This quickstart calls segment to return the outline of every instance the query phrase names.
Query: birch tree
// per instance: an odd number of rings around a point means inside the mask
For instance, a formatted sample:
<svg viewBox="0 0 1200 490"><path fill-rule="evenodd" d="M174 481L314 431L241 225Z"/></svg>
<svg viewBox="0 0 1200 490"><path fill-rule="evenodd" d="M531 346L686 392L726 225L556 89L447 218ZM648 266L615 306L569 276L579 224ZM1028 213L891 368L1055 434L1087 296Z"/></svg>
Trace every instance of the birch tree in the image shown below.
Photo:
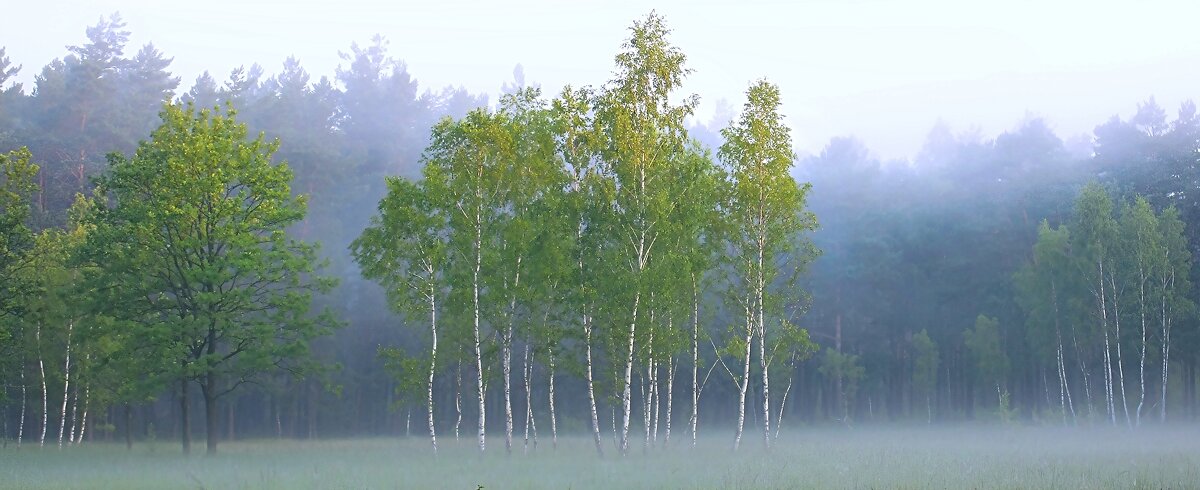
<svg viewBox="0 0 1200 490"><path fill-rule="evenodd" d="M1139 396L1134 418L1134 426L1140 426L1143 409L1146 399L1146 358L1149 341L1149 322L1153 322L1153 287L1152 280L1163 266L1162 261L1167 256L1162 250L1162 239L1157 217L1146 198L1139 197L1131 204L1126 204L1122 209L1119 223L1121 240L1125 253L1126 271L1129 279L1136 287L1138 318L1140 326L1138 373L1139 383Z"/></svg>
<svg viewBox="0 0 1200 490"><path fill-rule="evenodd" d="M404 314L407 320L416 322L428 318L430 341L426 400L430 441L435 454L438 448L434 416L434 387L438 355L438 313L445 299L445 264L447 248L447 210L442 206L441 197L433 194L423 183L414 183L400 178L392 177L387 180L388 194L379 204L378 215L372 218L372 223L351 246L354 257L361 267L364 277L375 280L385 287L392 307Z"/></svg>
<svg viewBox="0 0 1200 490"><path fill-rule="evenodd" d="M785 294L794 292L794 278L815 257L815 250L804 233L816 229L816 216L805 210L805 197L811 185L797 183L790 174L794 161L790 132L779 112L781 101L778 87L762 79L747 90L747 101L738 122L722 132L726 142L717 154L729 168L732 191L729 218L735 223L729 238L729 250L736 280L733 287L744 290L739 308L745 315L746 332L743 378L750 376L751 344L757 339L759 363L762 379L762 418L764 446L770 447L770 390L767 347L767 324L777 325ZM744 413L747 379L742 380L739 414ZM740 445L744 414L739 416L734 448Z"/></svg>
<svg viewBox="0 0 1200 490"><path fill-rule="evenodd" d="M1192 259L1185 234L1185 226L1176 207L1170 206L1160 214L1158 222L1162 245L1159 249L1161 264L1155 282L1159 305L1161 378L1160 382L1159 417L1160 422L1165 422L1167 415L1167 389L1169 385L1169 371L1172 348L1172 330L1176 322L1189 314L1194 314L1196 304L1189 298L1193 288L1189 277L1192 266Z"/></svg>
<svg viewBox="0 0 1200 490"><path fill-rule="evenodd" d="M448 256L451 266L451 306L462 310L471 327L471 348L474 352L476 391L478 405L477 442L480 453L486 450L486 413L484 351L485 330L491 323L487 310L496 300L503 301L503 291L494 291L487 287L488 277L494 277L498 252L496 245L498 234L498 205L504 190L504 165L512 146L511 135L500 116L477 108L459 121L444 119L433 128L430 145L425 152L425 179L432 192L443 195L449 211Z"/></svg>
<svg viewBox="0 0 1200 490"><path fill-rule="evenodd" d="M1112 214L1112 202L1106 191L1096 183L1086 185L1076 201L1074 221L1072 227L1072 249L1079 250L1082 258L1081 272L1093 299L1093 319L1097 324L1103 340L1103 359L1105 402L1111 424L1116 425L1117 413L1114 392L1114 377L1110 336L1110 304L1115 293L1111 289L1106 280L1114 269L1114 254L1111 248L1116 232L1116 224Z"/></svg>
<svg viewBox="0 0 1200 490"><path fill-rule="evenodd" d="M622 415L618 448L623 455L627 453L631 418L633 370L637 351L638 325L647 314L644 303L647 272L652 268L659 252L656 247L662 226L671 215L672 199L665 182L673 170L670 165L672 157L681 151L686 140L683 119L692 113L697 102L696 96L685 97L681 104L673 103L672 98L689 72L685 67L686 56L667 40L669 30L660 16L652 12L643 21L636 21L616 58L616 72L597 100L596 117L606 139L600 152L600 172L608 179L604 209L611 215L610 238L618 263L614 264L613 280L624 292L618 298L629 303L624 318L625 331L620 362L622 366L619 386Z"/></svg>

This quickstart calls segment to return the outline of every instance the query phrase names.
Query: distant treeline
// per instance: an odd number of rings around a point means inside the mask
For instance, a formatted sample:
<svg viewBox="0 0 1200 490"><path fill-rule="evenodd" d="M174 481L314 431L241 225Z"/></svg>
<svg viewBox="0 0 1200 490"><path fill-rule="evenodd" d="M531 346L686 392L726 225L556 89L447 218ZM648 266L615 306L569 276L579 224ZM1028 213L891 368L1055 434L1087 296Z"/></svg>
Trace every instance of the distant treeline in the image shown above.
<svg viewBox="0 0 1200 490"><path fill-rule="evenodd" d="M220 83L206 72L183 93L166 56L149 45L128 56L125 24L116 16L88 29L88 42L42 68L31 88L7 82L17 73L0 48L0 152L5 152L0 335L0 399L6 439L176 438L190 411L210 414L207 431L222 438L338 436L409 433L413 411L429 417L439 436L475 431L481 405L490 426L588 433L627 448L630 430L653 442L672 424L680 438L696 427L778 429L770 425L981 420L1078 425L1194 420L1200 332L1191 277L1198 248L1200 119L1190 101L1172 118L1150 98L1129 121L1115 117L1097 127L1091 143L1067 145L1035 117L992 139L935 127L914 161L881 162L854 138L834 138L819 155L797 160L787 179L799 194L792 223L770 231L790 236L773 261L745 261L752 232L739 168L756 157L744 149L780 133L770 158L793 163L786 128L762 129L780 94L768 84L757 86L738 121L687 122L694 99L671 105L684 86L685 64L656 16L636 24L608 85L544 94L529 88L518 69L497 106L460 88L422 92L382 39L349 47L334 77L315 80L292 58L271 78L258 65L237 69ZM198 315L171 322L154 298L179 298L178 292L147 291L129 273L160 258L125 252L147 244L128 226L163 217L152 208L139 215L121 203L158 202L139 193L152 183L179 199L204 193L170 180L172 156L213 147L166 144L176 136L203 134L238 147L245 163L222 178L272 181L291 196L269 196L285 212L250 233L288 236L276 246L300 260L263 276L305 284L313 304L286 304L301 315L272 321L312 324L286 344L313 354L291 365L280 348L208 385L206 374L232 343L173 367L103 360L135 344L79 332L175 332L199 329ZM430 251L444 263L415 283L408 275ZM474 229L461 221L466 203L489 210ZM659 188L635 193L639 160ZM187 308L216 312L227 304L203 294ZM443 330L436 359L431 358L430 312ZM173 375L183 383L150 383L130 373ZM256 164L286 161L291 175L271 174ZM432 281L433 310L413 302ZM496 175L470 181L469 163ZM480 273L464 266L471 250L479 253ZM775 266L778 280L749 278ZM341 281L327 290L325 274Z"/></svg>

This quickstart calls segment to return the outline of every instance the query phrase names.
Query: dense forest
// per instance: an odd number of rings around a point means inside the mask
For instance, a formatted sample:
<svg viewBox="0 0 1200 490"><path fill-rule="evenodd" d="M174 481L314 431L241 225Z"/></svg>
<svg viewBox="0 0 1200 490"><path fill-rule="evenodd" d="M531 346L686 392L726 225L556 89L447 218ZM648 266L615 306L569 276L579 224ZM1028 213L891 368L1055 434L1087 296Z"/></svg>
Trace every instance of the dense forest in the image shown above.
<svg viewBox="0 0 1200 490"><path fill-rule="evenodd" d="M219 440L410 435L486 446L502 432L507 450L552 443L563 433L586 434L600 453L691 442L706 430L770 443L780 432L814 424L931 423L956 421L1126 427L1196 419L1200 330L1191 280L1200 231L1200 115L1189 101L1172 118L1151 98L1098 125L1091 140L1063 142L1041 118L1031 116L993 139L936 125L913 161L880 161L855 137L834 138L818 155L796 156L781 108L788 96L766 80L751 84L739 114L702 123L693 116L699 98L686 95L687 59L653 13L631 27L606 84L543 91L517 67L496 101L455 87L423 90L382 38L349 46L335 75L316 80L293 58L269 78L258 64L236 69L221 81L206 72L185 88L170 70L171 58L150 45L133 50L125 24L115 15L87 29L87 41L41 68L31 88L11 81L18 71L0 47L0 413L4 443L70 445L91 439L180 439L187 452L192 432L203 430L211 452Z"/></svg>

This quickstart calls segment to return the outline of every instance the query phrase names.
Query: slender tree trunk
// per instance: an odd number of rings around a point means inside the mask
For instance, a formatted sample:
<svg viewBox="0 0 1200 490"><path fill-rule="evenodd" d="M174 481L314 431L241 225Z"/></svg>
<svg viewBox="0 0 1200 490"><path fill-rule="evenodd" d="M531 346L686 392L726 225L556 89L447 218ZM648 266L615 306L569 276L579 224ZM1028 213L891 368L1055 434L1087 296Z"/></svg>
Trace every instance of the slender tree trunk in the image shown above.
<svg viewBox="0 0 1200 490"><path fill-rule="evenodd" d="M27 389L25 372L26 368L25 361L22 357L20 364L21 396L21 404L18 427L17 440L17 446L19 449L23 441L23 436L25 425L27 405Z"/></svg>
<svg viewBox="0 0 1200 490"><path fill-rule="evenodd" d="M1142 412L1145 401L1146 388L1145 377L1146 353L1146 347L1148 342L1146 318L1145 283L1147 279L1144 270L1139 270L1139 309L1141 324L1141 338L1139 368L1139 399L1135 414L1135 425L1140 427L1141 417Z"/></svg>
<svg viewBox="0 0 1200 490"><path fill-rule="evenodd" d="M461 400L462 400L462 378L461 374L462 368L461 360L457 365L456 369L455 394L455 401L456 419L454 427L455 438L456 444L460 439L460 429L463 416Z"/></svg>
<svg viewBox="0 0 1200 490"><path fill-rule="evenodd" d="M788 382L783 393L778 413L774 438L778 440L780 433L787 400L794 380L794 373L788 376ZM794 371L794 366L789 369L790 372Z"/></svg>
<svg viewBox="0 0 1200 490"><path fill-rule="evenodd" d="M692 352L692 398L690 423L692 439L691 444L694 449L697 443L698 415L698 405L700 389L698 377L699 365L698 335L699 331L699 324L698 313L699 309L698 292L698 283L695 273L692 274L693 292L693 319Z"/></svg>
<svg viewBox="0 0 1200 490"><path fill-rule="evenodd" d="M438 451L434 415L434 382L436 370L436 365L438 341L436 291L436 287L430 287L428 295L430 311L432 341L428 380L427 398L428 420L428 426L432 448L435 455ZM429 271L431 275L433 271Z"/></svg>
<svg viewBox="0 0 1200 490"><path fill-rule="evenodd" d="M1110 275L1110 281L1114 283L1112 285L1113 297L1112 301L1113 307L1113 318L1115 329L1115 333L1114 342L1117 356L1116 362L1121 401L1122 407L1128 427L1132 428L1133 424L1129 410L1124 373L1121 337L1119 303L1117 290L1114 276Z"/></svg>
<svg viewBox="0 0 1200 490"><path fill-rule="evenodd" d="M1104 276L1103 261L1098 261L1100 296L1100 307L1105 351L1103 357L1105 373L1105 382L1106 400L1108 412L1112 425L1116 427L1116 411L1114 399L1113 380L1114 374L1112 369L1111 350L1109 339L1106 298L1106 287L1104 284Z"/></svg>
<svg viewBox="0 0 1200 490"><path fill-rule="evenodd" d="M66 339L65 356L64 370L63 374L64 382L60 420L60 424L58 438L58 446L61 450L63 444L66 430L67 412L69 396L71 356L71 337L73 330L73 322L68 322L68 327Z"/></svg>
<svg viewBox="0 0 1200 490"><path fill-rule="evenodd" d="M519 286L521 257L517 257L516 264L517 271L512 286L514 291L510 302L508 325L502 341L502 358L505 419L505 445L507 454L512 452L513 414L511 400L511 358L516 312L516 295L515 290Z"/></svg>
<svg viewBox="0 0 1200 490"><path fill-rule="evenodd" d="M89 408L90 386L85 385L84 394L84 402L82 415L80 419L80 423L78 439L79 444L83 444L85 432L87 427Z"/></svg>
<svg viewBox="0 0 1200 490"><path fill-rule="evenodd" d="M1166 294L1174 288L1175 284L1175 270L1169 268L1167 273L1162 276L1162 306L1162 310L1159 314L1160 321L1162 321L1163 337L1163 381L1162 398L1159 399L1158 406L1158 422L1162 423L1166 422L1166 380L1166 376L1170 365L1171 353L1171 320L1166 309Z"/></svg>
<svg viewBox="0 0 1200 490"><path fill-rule="evenodd" d="M585 314L583 320L585 339L585 372L588 398L593 436L596 450L598 455L602 457L603 453L598 418L597 404L594 387L592 347L592 327L589 316Z"/></svg>
<svg viewBox="0 0 1200 490"><path fill-rule="evenodd" d="M181 436L182 450L184 455L190 454L191 445L190 422L189 412L188 381L186 377L180 378L180 408ZM182 366L186 366L186 362L182 362ZM278 413L277 415L277 426L278 424Z"/></svg>
<svg viewBox="0 0 1200 490"><path fill-rule="evenodd" d="M76 435L78 431L78 418L79 392L78 381L73 389L71 408L70 407L71 420L69 424L69 431L68 442L73 445L76 441Z"/></svg>
<svg viewBox="0 0 1200 490"><path fill-rule="evenodd" d="M37 346L39 370L42 389L42 418L41 431L39 439L39 446L44 446L47 433L48 423L48 389L40 338L41 324L39 321L35 331L35 337Z"/></svg>
<svg viewBox="0 0 1200 490"><path fill-rule="evenodd" d="M123 408L125 421L125 439L127 451L131 451L133 446L132 429L133 431L132 422L132 411L130 403L125 403Z"/></svg>
<svg viewBox="0 0 1200 490"><path fill-rule="evenodd" d="M666 387L667 398L666 401L665 426L664 441L663 447L667 447L670 441L672 417L673 413L673 385L676 368L674 357L669 359L668 368L668 375Z"/></svg>
<svg viewBox="0 0 1200 490"><path fill-rule="evenodd" d="M650 331L650 337L647 342L649 350L648 358L646 362L646 374L645 381L646 395L644 396L643 411L645 435L643 450L648 449L657 433L657 403L656 399L657 379L657 364L653 357L653 330ZM652 312L650 322L647 327L652 330L654 325Z"/></svg>
<svg viewBox="0 0 1200 490"><path fill-rule="evenodd" d="M555 356L552 349L548 352L549 370L548 402L552 435L552 448L557 450L557 419L555 405Z"/></svg>
<svg viewBox="0 0 1200 490"><path fill-rule="evenodd" d="M206 429L206 455L211 456L216 455L219 432L217 403L217 376L215 370L209 365L206 369L205 380L202 391L205 403ZM216 355L217 347L216 325L210 325L206 347L207 353L210 358Z"/></svg>
<svg viewBox="0 0 1200 490"><path fill-rule="evenodd" d="M764 270L765 234L761 234L758 238L758 262L756 287L757 326L759 341L759 353L762 382L762 388L763 437L764 447L769 449L771 440L770 433L770 408L769 377L768 360L766 354L765 306L765 274ZM760 211L760 222L763 218Z"/></svg>
<svg viewBox="0 0 1200 490"><path fill-rule="evenodd" d="M749 382L752 347L755 329L753 323L753 318L750 305L751 298L747 297L745 309L746 321L746 329L745 346L743 363L744 367L742 376L738 387L739 391L737 424L734 445L734 451L739 449L745 423L746 407L746 395Z"/></svg>
<svg viewBox="0 0 1200 490"><path fill-rule="evenodd" d="M531 379L529 353L529 346L526 344L523 355L523 363L522 372L526 397L525 398L525 419L523 449L524 453L528 454L530 439L530 431L533 419L532 404L532 391L530 383Z"/></svg>
<svg viewBox="0 0 1200 490"><path fill-rule="evenodd" d="M481 228L482 224L481 209L477 207L475 217L475 265L473 273L473 329L477 374L478 416L478 446L481 453L486 450L486 417L484 383L484 375L480 333L480 274L482 254Z"/></svg>
<svg viewBox="0 0 1200 490"><path fill-rule="evenodd" d="M203 392L205 404L206 428L206 455L211 456L216 455L219 432L217 400L217 378L216 373L211 370L205 375L205 382Z"/></svg>
<svg viewBox="0 0 1200 490"><path fill-rule="evenodd" d="M628 346L624 369L624 385L621 399L623 415L619 450L622 455L626 455L628 451L628 440L631 412L631 391L632 373L634 358L634 347L638 310L640 303L640 287L635 293L634 302L627 340Z"/></svg>

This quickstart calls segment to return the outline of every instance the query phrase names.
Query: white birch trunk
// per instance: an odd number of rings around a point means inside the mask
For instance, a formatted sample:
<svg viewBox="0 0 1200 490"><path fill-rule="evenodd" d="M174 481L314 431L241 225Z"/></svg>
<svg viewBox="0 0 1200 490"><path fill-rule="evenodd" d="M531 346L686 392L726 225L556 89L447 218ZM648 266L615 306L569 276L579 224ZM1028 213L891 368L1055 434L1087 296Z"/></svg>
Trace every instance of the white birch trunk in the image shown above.
<svg viewBox="0 0 1200 490"><path fill-rule="evenodd" d="M1161 304L1161 327L1162 331L1161 354L1162 363L1161 376L1160 423L1165 423L1166 419L1166 412L1170 342L1171 338L1170 333L1170 321L1167 314L1166 298L1167 285L1164 280Z"/></svg>
<svg viewBox="0 0 1200 490"><path fill-rule="evenodd" d="M23 439L23 434L25 426L27 402L27 387L25 379L25 372L26 368L24 360L22 358L20 365L21 393L21 406L19 418L17 440L17 448L21 446Z"/></svg>
<svg viewBox="0 0 1200 490"><path fill-rule="evenodd" d="M692 274L693 290L693 320L692 353L692 401L690 422L692 439L691 444L694 449L697 443L698 417L699 384L698 375L699 356L698 352L698 312L699 308L698 295L698 284L695 274Z"/></svg>
<svg viewBox="0 0 1200 490"><path fill-rule="evenodd" d="M428 418L428 426L432 448L435 455L438 451L434 414L434 381L436 369L437 349L438 343L436 293L436 289L431 286L428 296L430 309L431 329L432 338L431 353L428 380L427 400ZM432 278L433 271L429 270L429 272Z"/></svg>
<svg viewBox="0 0 1200 490"><path fill-rule="evenodd" d="M73 445L76 441L76 435L78 431L78 412L79 396L78 377L77 382L74 388L72 399L72 405L70 410L71 416L71 421L69 425L69 436L68 441Z"/></svg>
<svg viewBox="0 0 1200 490"><path fill-rule="evenodd" d="M85 385L84 394L84 401L83 412L80 421L78 439L78 443L82 444L84 440L84 437L87 426L90 392L90 386Z"/></svg>
<svg viewBox="0 0 1200 490"><path fill-rule="evenodd" d="M557 450L557 421L555 403L555 357L552 350L549 351L549 365L548 402L550 417L550 424L552 435L552 448Z"/></svg>
<svg viewBox="0 0 1200 490"><path fill-rule="evenodd" d="M502 341L502 352L503 384L505 412L505 440L506 452L511 453L514 423L511 399L511 357L516 310L516 289L519 285L521 257L516 258L516 270L512 286L514 291L510 302L508 325Z"/></svg>
<svg viewBox="0 0 1200 490"><path fill-rule="evenodd" d="M1113 306L1113 320L1115 328L1115 333L1114 342L1117 355L1116 362L1121 401L1122 407L1128 427L1132 428L1133 426L1128 404L1123 366L1123 359L1121 341L1120 316L1119 303L1119 294L1116 285L1115 272L1110 273L1111 290L1113 294L1112 302Z"/></svg>
<svg viewBox="0 0 1200 490"><path fill-rule="evenodd" d="M757 311L758 315L757 326L759 341L760 367L761 371L763 395L763 438L764 446L769 449L771 440L770 433L770 408L769 377L768 360L766 354L765 305L765 273L764 269L765 235L760 234L758 241L758 260L756 292ZM764 219L760 214L760 222Z"/></svg>
<svg viewBox="0 0 1200 490"><path fill-rule="evenodd" d="M39 446L44 446L48 428L48 388L42 353L40 338L41 323L38 322L35 332L38 354L38 361L42 390L42 419L41 430L39 440Z"/></svg>
<svg viewBox="0 0 1200 490"><path fill-rule="evenodd" d="M746 331L743 375L740 379L739 390L738 415L734 445L734 451L739 450L744 428L746 409L746 397L749 380L750 372L752 342L754 337L754 329L750 304L751 298L746 298L745 314L746 316Z"/></svg>
<svg viewBox="0 0 1200 490"><path fill-rule="evenodd" d="M1141 338L1139 368L1139 400L1135 412L1135 426L1140 427L1141 416L1145 400L1146 385L1145 380L1146 348L1148 341L1147 335L1145 293L1145 285L1146 279L1144 270L1139 267L1139 309L1141 324Z"/></svg>
<svg viewBox="0 0 1200 490"><path fill-rule="evenodd" d="M482 359L480 313L480 274L482 254L481 229L482 224L481 209L477 207L475 217L475 229L476 233L475 240L475 265L473 273L473 335L477 374L478 416L478 447L480 452L484 452L486 448L486 406L484 386L484 374Z"/></svg>
<svg viewBox="0 0 1200 490"><path fill-rule="evenodd" d="M594 388L592 347L591 335L592 329L589 317L585 314L583 318L585 339L585 361L586 367L585 372L590 413L593 436L596 449L598 455L603 457L603 453L598 418L597 403Z"/></svg>
<svg viewBox="0 0 1200 490"><path fill-rule="evenodd" d="M68 327L66 341L64 369L63 403L61 408L60 425L58 437L58 447L61 449L63 445L66 431L67 413L69 398L70 375L71 357L71 337L73 330L73 322L68 322Z"/></svg>
<svg viewBox="0 0 1200 490"><path fill-rule="evenodd" d="M794 380L794 375L790 375L782 397L777 417L775 434L774 438L778 440L780 433L787 400ZM930 410L930 419L931 417L931 408L929 408L929 399L927 393L927 409Z"/></svg>
<svg viewBox="0 0 1200 490"><path fill-rule="evenodd" d="M631 387L637 317L640 300L640 288L635 294L627 342L628 346L624 369L624 385L621 399L623 415L620 437L619 451L623 455L628 453L628 442L631 412Z"/></svg>
<svg viewBox="0 0 1200 490"><path fill-rule="evenodd" d="M461 360L456 367L455 403L456 419L454 426L454 430L456 445L460 440L460 429L463 417L462 404L462 374L461 376L462 367Z"/></svg>
<svg viewBox="0 0 1200 490"><path fill-rule="evenodd" d="M672 417L673 411L673 385L676 369L674 359L670 358L668 366L668 375L666 387L667 398L666 401L665 424L664 441L663 448L667 447L670 442Z"/></svg>
<svg viewBox="0 0 1200 490"><path fill-rule="evenodd" d="M1103 262L1099 260L1098 265L1100 277L1099 281L1100 291L1100 305L1104 343L1104 354L1103 358L1105 374L1104 378L1107 409L1112 425L1116 427L1116 412L1114 398L1112 365L1111 358L1111 348L1109 339L1106 298L1104 280Z"/></svg>

